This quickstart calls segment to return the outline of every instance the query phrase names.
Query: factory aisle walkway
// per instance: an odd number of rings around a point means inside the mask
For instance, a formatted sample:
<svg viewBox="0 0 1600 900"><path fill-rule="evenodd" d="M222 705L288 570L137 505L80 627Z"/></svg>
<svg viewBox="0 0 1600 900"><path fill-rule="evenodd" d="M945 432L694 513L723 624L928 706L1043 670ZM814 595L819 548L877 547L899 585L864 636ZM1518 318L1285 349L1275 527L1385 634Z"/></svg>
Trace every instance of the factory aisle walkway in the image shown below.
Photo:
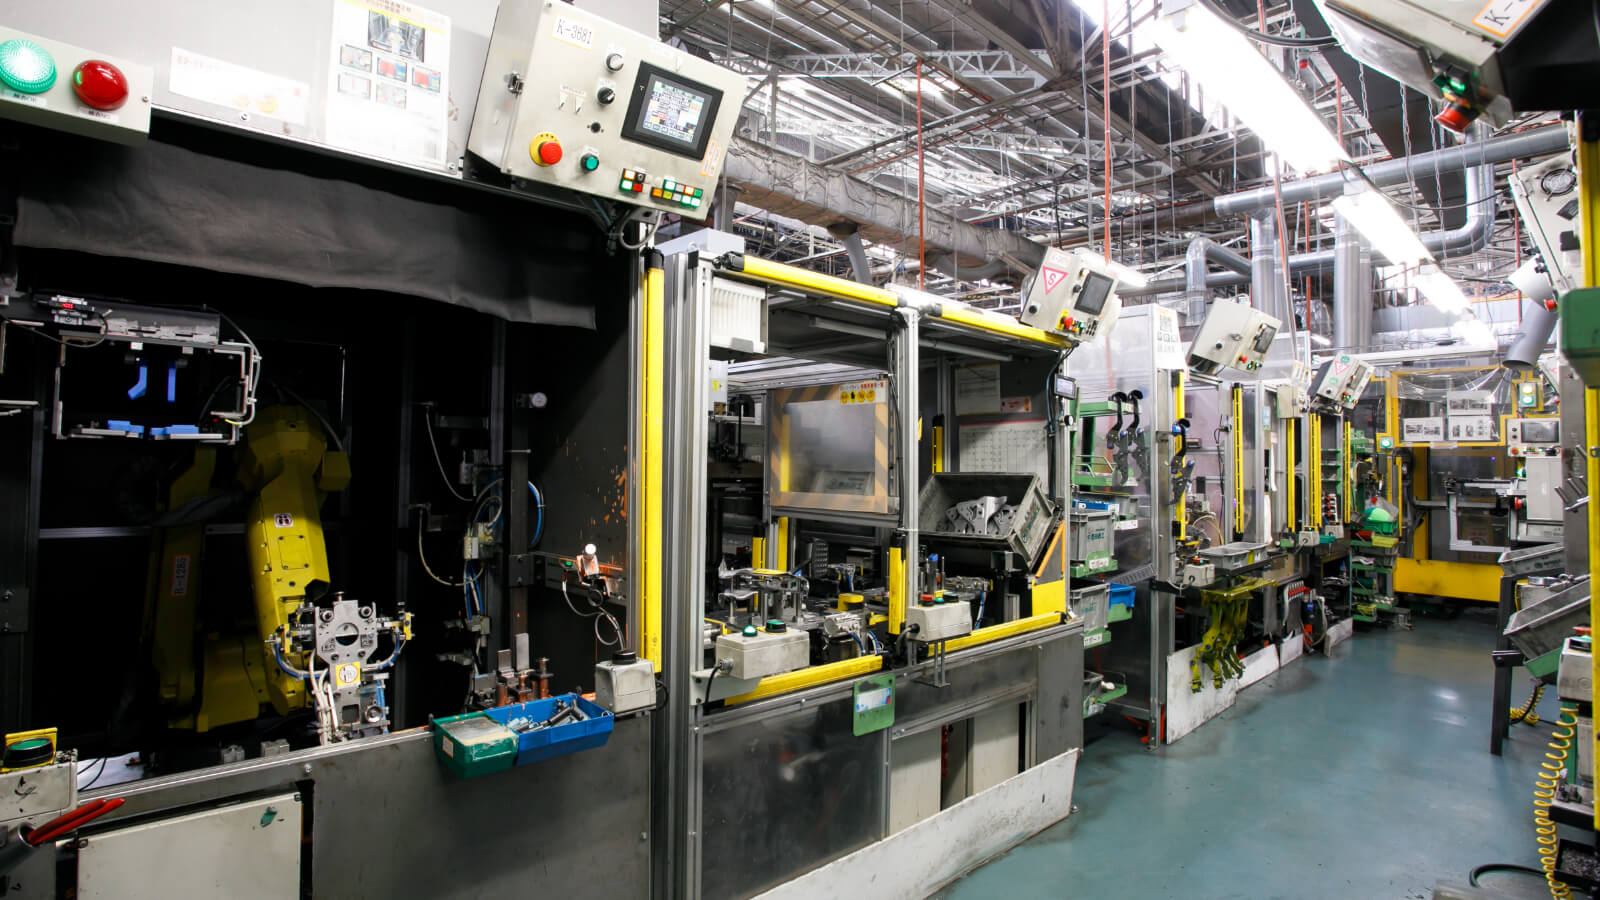
<svg viewBox="0 0 1600 900"><path fill-rule="evenodd" d="M1057 898L1428 898L1440 877L1464 882L1473 866L1496 861L1536 866L1531 819L1534 772L1559 706L1551 689L1540 706L1541 725L1514 725L1503 758L1487 753L1494 633L1492 611L1483 607L1449 621L1418 619L1414 631L1365 631L1335 648L1331 658L1310 657L1243 692L1234 708L1172 746L1148 753L1131 734L1115 732L1089 744L1078 771L1074 814L953 885L939 896L953 900ZM1545 895L1542 882L1514 875L1485 875L1485 883L1532 897ZM1520 670L1513 690L1518 703L1526 698L1527 682Z"/></svg>

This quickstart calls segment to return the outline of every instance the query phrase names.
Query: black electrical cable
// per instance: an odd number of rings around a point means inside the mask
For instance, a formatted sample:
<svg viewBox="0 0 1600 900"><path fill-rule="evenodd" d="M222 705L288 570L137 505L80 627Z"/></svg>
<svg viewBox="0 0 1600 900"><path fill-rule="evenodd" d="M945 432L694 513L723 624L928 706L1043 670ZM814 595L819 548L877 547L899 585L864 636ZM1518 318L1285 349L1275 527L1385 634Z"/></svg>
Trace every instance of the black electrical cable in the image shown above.
<svg viewBox="0 0 1600 900"><path fill-rule="evenodd" d="M1543 879L1546 875L1540 870L1516 864L1491 863L1478 866L1472 869L1469 875L1469 884L1475 887L1479 886L1479 876L1493 872L1513 872L1535 876Z"/></svg>
<svg viewBox="0 0 1600 900"><path fill-rule="evenodd" d="M1249 39L1262 43L1275 46L1304 49L1324 49L1338 46L1338 39L1332 36L1317 38L1293 38L1265 33L1238 23L1227 10L1214 0L1196 0L1199 4L1211 12L1226 25L1239 32Z"/></svg>

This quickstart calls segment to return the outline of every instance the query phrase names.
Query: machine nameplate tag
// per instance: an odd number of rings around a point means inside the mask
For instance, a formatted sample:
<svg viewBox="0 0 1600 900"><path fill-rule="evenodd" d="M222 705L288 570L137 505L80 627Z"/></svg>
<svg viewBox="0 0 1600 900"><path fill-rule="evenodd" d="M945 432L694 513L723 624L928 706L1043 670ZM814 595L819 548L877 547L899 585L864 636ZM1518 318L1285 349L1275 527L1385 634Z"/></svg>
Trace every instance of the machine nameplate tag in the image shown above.
<svg viewBox="0 0 1600 900"><path fill-rule="evenodd" d="M595 33L595 29L567 17L558 15L555 20L552 31L553 37L568 44L585 49L592 49Z"/></svg>

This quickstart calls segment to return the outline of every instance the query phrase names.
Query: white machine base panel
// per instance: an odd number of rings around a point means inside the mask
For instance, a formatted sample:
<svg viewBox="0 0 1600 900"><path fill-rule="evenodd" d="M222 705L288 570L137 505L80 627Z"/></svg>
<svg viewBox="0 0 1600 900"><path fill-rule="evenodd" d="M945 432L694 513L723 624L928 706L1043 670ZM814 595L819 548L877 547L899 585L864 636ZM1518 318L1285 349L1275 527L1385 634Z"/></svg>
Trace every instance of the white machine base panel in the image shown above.
<svg viewBox="0 0 1600 900"><path fill-rule="evenodd" d="M1280 668L1285 666L1301 658L1304 654L1304 639L1301 633L1297 632L1283 639L1278 648Z"/></svg>
<svg viewBox="0 0 1600 900"><path fill-rule="evenodd" d="M78 897L84 900L163 900L170 898L226 897L235 900L279 900L300 895L302 808L299 795L291 793L223 806L173 818L157 820L90 837L78 849Z"/></svg>
<svg viewBox="0 0 1600 900"><path fill-rule="evenodd" d="M1325 649L1330 650L1339 643L1352 637L1354 633L1354 620L1348 618L1328 628L1325 640Z"/></svg>
<svg viewBox="0 0 1600 900"><path fill-rule="evenodd" d="M1251 686L1274 673L1280 668L1280 659L1276 647L1266 646L1246 656L1243 661L1245 669L1239 680L1241 689Z"/></svg>
<svg viewBox="0 0 1600 900"><path fill-rule="evenodd" d="M810 900L824 897L920 900L967 872L1071 813L1076 767L1081 750L1072 749L974 795L895 834L759 895L758 900Z"/></svg>
<svg viewBox="0 0 1600 900"><path fill-rule="evenodd" d="M1239 687L1238 679L1226 679L1220 689L1213 686L1213 674L1209 666L1201 665L1201 691L1191 692L1191 674L1190 663L1201 648L1198 644L1169 655L1167 665L1167 699L1165 743L1174 743L1234 704Z"/></svg>

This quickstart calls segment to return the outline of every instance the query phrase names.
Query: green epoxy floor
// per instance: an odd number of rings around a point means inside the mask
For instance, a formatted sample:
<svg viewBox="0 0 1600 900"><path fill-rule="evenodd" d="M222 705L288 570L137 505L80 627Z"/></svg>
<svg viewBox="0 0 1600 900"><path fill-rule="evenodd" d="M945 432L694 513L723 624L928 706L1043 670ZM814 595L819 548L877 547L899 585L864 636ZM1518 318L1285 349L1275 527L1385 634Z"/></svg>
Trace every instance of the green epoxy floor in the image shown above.
<svg viewBox="0 0 1600 900"><path fill-rule="evenodd" d="M1536 866L1531 820L1533 778L1559 704L1551 688L1538 710L1547 718L1538 726L1514 725L1502 758L1487 753L1494 636L1492 611L1478 608L1454 620L1418 620L1414 630L1359 631L1327 656L1308 657L1241 693L1236 706L1175 744L1148 753L1132 734L1115 732L1089 744L1077 770L1076 813L954 884L939 896L953 900L1051 898L1428 898L1441 877L1464 882L1472 866L1493 861ZM1513 875L1485 877L1484 884L1544 897L1542 882L1519 883ZM1518 669L1512 690L1517 703L1527 698L1526 673Z"/></svg>

